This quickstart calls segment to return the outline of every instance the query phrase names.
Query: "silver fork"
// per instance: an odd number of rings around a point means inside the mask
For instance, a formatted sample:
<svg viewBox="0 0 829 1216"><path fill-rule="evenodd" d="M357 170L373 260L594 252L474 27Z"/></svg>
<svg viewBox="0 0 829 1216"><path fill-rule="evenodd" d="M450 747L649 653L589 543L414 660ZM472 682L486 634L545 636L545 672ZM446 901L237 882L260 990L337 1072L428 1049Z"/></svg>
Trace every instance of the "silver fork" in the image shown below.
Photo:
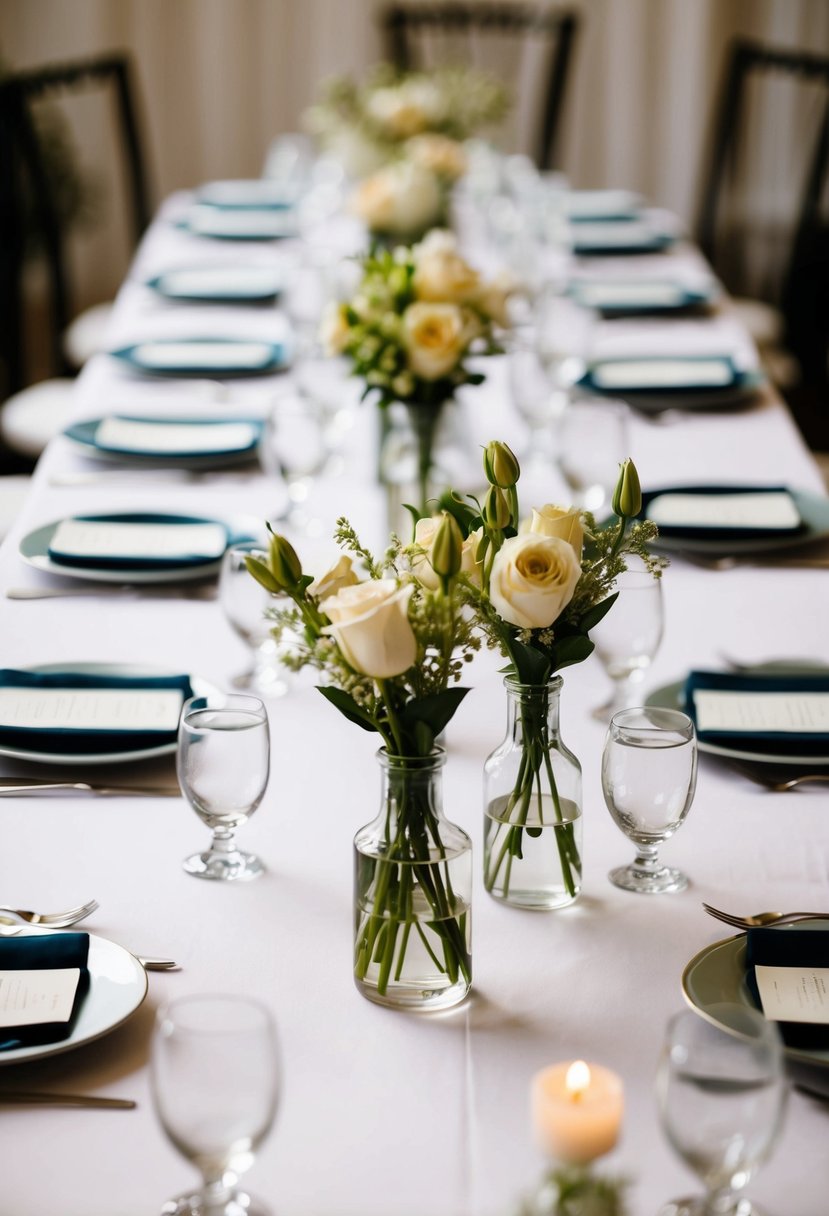
<svg viewBox="0 0 829 1216"><path fill-rule="evenodd" d="M67 927L77 923L87 917L99 907L96 900L91 900L84 904L72 909L57 913L39 913L34 911L18 909L0 905L0 923L28 925L37 925L50 928L58 928Z"/></svg>
<svg viewBox="0 0 829 1216"><path fill-rule="evenodd" d="M806 920L829 920L829 913L797 912L785 912L769 911L747 916L741 916L723 911L703 902L703 909L712 917L735 928L746 929L781 924L793 923Z"/></svg>

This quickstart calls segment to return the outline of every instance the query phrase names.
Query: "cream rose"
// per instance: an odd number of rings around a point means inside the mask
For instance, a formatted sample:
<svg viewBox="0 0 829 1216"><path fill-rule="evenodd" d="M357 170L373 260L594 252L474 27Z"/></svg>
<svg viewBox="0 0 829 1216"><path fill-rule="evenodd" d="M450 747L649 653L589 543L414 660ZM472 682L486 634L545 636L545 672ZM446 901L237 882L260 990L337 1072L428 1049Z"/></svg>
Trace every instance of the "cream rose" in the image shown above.
<svg viewBox="0 0 829 1216"><path fill-rule="evenodd" d="M442 117L444 106L439 90L429 81L410 80L401 85L376 89L368 100L367 111L371 118L389 133L399 138L406 138L423 131Z"/></svg>
<svg viewBox="0 0 829 1216"><path fill-rule="evenodd" d="M407 350L409 367L414 374L425 380L433 381L447 375L455 368L464 352L468 341L467 329L462 311L454 304L418 302L409 306L403 314L403 341Z"/></svg>
<svg viewBox="0 0 829 1216"><path fill-rule="evenodd" d="M334 357L343 353L350 333L350 328L346 318L344 305L332 301L325 307L320 326L320 338L325 354L330 357Z"/></svg>
<svg viewBox="0 0 829 1216"><path fill-rule="evenodd" d="M435 590L440 586L440 581L431 564L432 551L436 534L442 522L442 515L419 519L415 525L414 543L424 550L424 554L419 554L412 559L412 571L420 584L430 590ZM477 549L483 535L483 529L481 528L468 536L463 542L461 554L461 571L478 583L480 576L480 564L476 559Z"/></svg>
<svg viewBox="0 0 829 1216"><path fill-rule="evenodd" d="M423 301L461 304L476 299L480 290L480 280L476 271L458 254L454 238L451 234L438 230L431 233L414 250L415 269L413 284L417 297Z"/></svg>
<svg viewBox="0 0 829 1216"><path fill-rule="evenodd" d="M525 629L545 628L551 626L572 597L582 571L571 544L558 537L550 537L528 532L506 540L494 558L490 583L490 595L493 606L501 617L509 623Z"/></svg>
<svg viewBox="0 0 829 1216"><path fill-rule="evenodd" d="M351 209L371 230L402 236L408 236L421 232L436 220L441 211L443 202L438 181L431 172L405 161L401 161L390 165L363 181L351 197Z"/></svg>
<svg viewBox="0 0 829 1216"><path fill-rule="evenodd" d="M450 181L454 181L467 171L467 157L460 143L446 136L432 133L425 133L416 136L407 141L406 154L415 163Z"/></svg>
<svg viewBox="0 0 829 1216"><path fill-rule="evenodd" d="M577 560L581 560L584 532L580 512L574 508L563 508L550 503L541 508L533 510L531 519L521 526L521 531L549 537L557 537L566 541L573 547Z"/></svg>
<svg viewBox="0 0 829 1216"><path fill-rule="evenodd" d="M417 642L408 617L408 602L414 590L414 584L399 586L394 579L371 580L342 588L335 595L324 600L320 606L331 622L322 632L334 637L347 662L357 671L374 679L391 678L408 670L415 662L417 655Z"/></svg>
<svg viewBox="0 0 829 1216"><path fill-rule="evenodd" d="M334 596L345 587L356 585L359 581L353 569L352 559L346 555L342 555L336 563L324 574L310 584L308 588L308 593L321 601Z"/></svg>
<svg viewBox="0 0 829 1216"><path fill-rule="evenodd" d="M511 275L501 275L495 279L483 284L474 301L495 323L503 328L509 328L512 323L509 312L509 297L516 291L516 282Z"/></svg>

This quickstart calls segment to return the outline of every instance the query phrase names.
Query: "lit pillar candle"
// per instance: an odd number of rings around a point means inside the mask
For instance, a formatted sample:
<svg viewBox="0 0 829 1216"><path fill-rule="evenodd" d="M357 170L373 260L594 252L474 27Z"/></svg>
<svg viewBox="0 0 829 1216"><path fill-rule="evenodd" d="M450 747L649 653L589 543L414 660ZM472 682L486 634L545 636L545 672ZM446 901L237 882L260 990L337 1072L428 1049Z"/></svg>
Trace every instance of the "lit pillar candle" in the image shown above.
<svg viewBox="0 0 829 1216"><path fill-rule="evenodd" d="M576 1165L585 1164L611 1150L617 1142L623 1110L623 1093L621 1080L617 1074L601 1066L577 1061L553 1065L537 1073L533 1079L531 1093L533 1122L537 1138L543 1150L560 1161Z"/></svg>

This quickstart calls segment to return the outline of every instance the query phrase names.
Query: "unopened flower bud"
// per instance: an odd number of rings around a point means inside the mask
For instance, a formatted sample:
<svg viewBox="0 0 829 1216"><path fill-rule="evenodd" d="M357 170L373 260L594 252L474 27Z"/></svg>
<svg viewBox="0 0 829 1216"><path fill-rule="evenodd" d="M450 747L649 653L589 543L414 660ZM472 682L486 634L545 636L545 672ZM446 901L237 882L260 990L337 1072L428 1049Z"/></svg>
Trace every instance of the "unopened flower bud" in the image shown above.
<svg viewBox="0 0 829 1216"><path fill-rule="evenodd" d="M461 568L462 563L463 537L458 523L450 513L444 512L442 520L435 535L431 553L431 564L436 574L443 578L450 578L457 574Z"/></svg>
<svg viewBox="0 0 829 1216"><path fill-rule="evenodd" d="M281 589L289 589L296 586L302 575L302 569L300 560L293 547L285 537L274 533L270 537L269 556L269 563L271 572Z"/></svg>
<svg viewBox="0 0 829 1216"><path fill-rule="evenodd" d="M511 514L509 505L502 489L493 484L487 494L482 511L483 520L488 528L494 530L502 530L511 522Z"/></svg>
<svg viewBox="0 0 829 1216"><path fill-rule="evenodd" d="M612 499L612 509L619 518L634 518L640 513L642 506L642 497L640 483L637 471L631 459L627 458L621 465L619 475Z"/></svg>
<svg viewBox="0 0 829 1216"><path fill-rule="evenodd" d="M247 570L257 582L272 594L276 595L282 593L283 589L269 569L265 562L252 556L246 556L244 560Z"/></svg>
<svg viewBox="0 0 829 1216"><path fill-rule="evenodd" d="M485 474L490 484L503 489L513 488L520 477L520 467L516 457L507 444L501 441L491 441L484 450L484 464Z"/></svg>

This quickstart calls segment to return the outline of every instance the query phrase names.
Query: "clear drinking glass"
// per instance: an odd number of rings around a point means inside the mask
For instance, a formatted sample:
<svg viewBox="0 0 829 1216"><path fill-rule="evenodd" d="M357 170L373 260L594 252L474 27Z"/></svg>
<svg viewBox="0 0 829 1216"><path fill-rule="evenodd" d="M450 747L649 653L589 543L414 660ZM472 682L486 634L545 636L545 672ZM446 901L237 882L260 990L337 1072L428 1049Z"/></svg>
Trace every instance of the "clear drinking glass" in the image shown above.
<svg viewBox="0 0 829 1216"><path fill-rule="evenodd" d="M247 544L228 547L223 558L219 578L219 600L226 619L237 634L251 650L253 655L253 666L232 679L234 687L253 690L262 696L276 697L286 694L289 686L279 661L280 645L272 635L272 623L265 615L266 609L286 599L272 594L252 577L247 569L246 558L253 557L267 563L268 554L254 545Z"/></svg>
<svg viewBox="0 0 829 1216"><path fill-rule="evenodd" d="M276 1032L270 1012L258 1002L241 996L208 995L179 997L158 1012L151 1054L151 1083L154 1106L163 1129L174 1147L202 1172L202 1185L166 1202L161 1216L268 1216L268 1209L258 1200L237 1189L238 1176L251 1166L256 1152L273 1125L281 1082Z"/></svg>
<svg viewBox="0 0 829 1216"><path fill-rule="evenodd" d="M512 400L517 412L526 423L529 433L526 453L530 459L550 457L551 453L554 422L562 406L561 397L555 392L546 369L531 335L518 333L514 336L507 354L508 378Z"/></svg>
<svg viewBox="0 0 829 1216"><path fill-rule="evenodd" d="M637 848L635 862L610 871L609 878L616 886L638 893L652 894L680 891L688 885L688 879L681 871L664 866L657 857L660 844L674 834L684 821L692 802L696 785L697 747L693 722L680 711L655 707L640 707L621 711L612 717L604 748L602 762L602 784L605 801L615 823Z"/></svg>
<svg viewBox="0 0 829 1216"><path fill-rule="evenodd" d="M559 468L570 489L574 504L595 514L609 509L620 466L628 454L627 426L628 408L621 402L604 398L580 398L572 401L560 416L556 429L555 452Z"/></svg>
<svg viewBox="0 0 829 1216"><path fill-rule="evenodd" d="M661 643L664 626L664 605L661 579L654 578L639 559L630 559L630 567L616 579L617 600L612 609L591 632L597 654L613 684L613 691L609 701L593 710L593 717L607 723L618 711L641 704L641 687L645 674Z"/></svg>
<svg viewBox="0 0 829 1216"><path fill-rule="evenodd" d="M306 504L315 480L325 464L328 455L324 437L322 412L318 402L304 395L295 388L282 393L276 398L266 424L260 450L260 460L266 473L282 478L287 489L289 500L288 512L278 517L286 520L301 532L313 532L320 524L308 518Z"/></svg>
<svg viewBox="0 0 829 1216"><path fill-rule="evenodd" d="M257 856L238 850L235 840L235 828L247 821L260 804L268 783L270 746L267 714L263 702L252 696L218 693L190 698L183 706L179 727L177 762L178 779L185 797L195 812L214 833L210 848L187 858L184 863L185 871L198 877L216 880L249 880L264 872L264 864Z"/></svg>
<svg viewBox="0 0 829 1216"><path fill-rule="evenodd" d="M674 1200L663 1207L659 1216L761 1216L761 1210L740 1194L762 1162L769 1156L781 1128L786 1098L781 1041L776 1027L755 1010L735 1005L713 1007L725 1028L708 1022L692 1011L679 1012L669 1024L657 1076L657 1096L663 1128L673 1149L701 1179L706 1188L706 1196Z"/></svg>

